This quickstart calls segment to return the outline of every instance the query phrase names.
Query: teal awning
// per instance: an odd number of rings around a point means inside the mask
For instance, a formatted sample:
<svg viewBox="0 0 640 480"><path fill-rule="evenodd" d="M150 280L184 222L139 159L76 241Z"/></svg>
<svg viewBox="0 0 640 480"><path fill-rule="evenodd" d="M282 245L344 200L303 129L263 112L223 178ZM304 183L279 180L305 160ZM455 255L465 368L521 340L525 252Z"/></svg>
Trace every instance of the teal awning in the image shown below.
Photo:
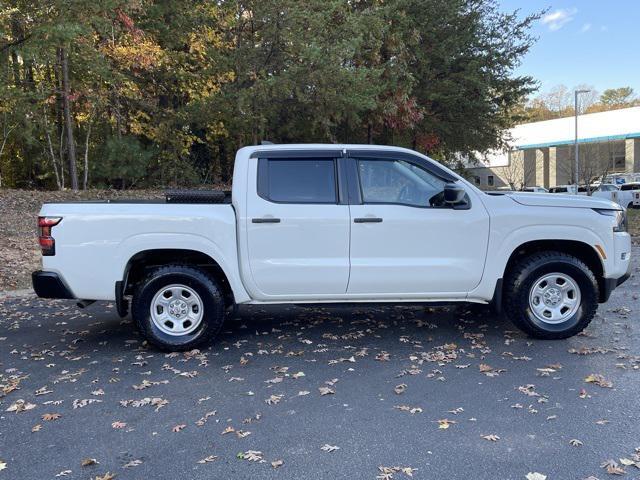
<svg viewBox="0 0 640 480"><path fill-rule="evenodd" d="M618 135L587 138L578 139L578 143L594 143L611 141L624 140L632 138L640 138L640 132L633 133ZM539 148L544 148L557 146L574 145L574 139L570 139L568 140L560 140L546 143L530 144L518 145L514 148L517 150L521 150Z"/></svg>

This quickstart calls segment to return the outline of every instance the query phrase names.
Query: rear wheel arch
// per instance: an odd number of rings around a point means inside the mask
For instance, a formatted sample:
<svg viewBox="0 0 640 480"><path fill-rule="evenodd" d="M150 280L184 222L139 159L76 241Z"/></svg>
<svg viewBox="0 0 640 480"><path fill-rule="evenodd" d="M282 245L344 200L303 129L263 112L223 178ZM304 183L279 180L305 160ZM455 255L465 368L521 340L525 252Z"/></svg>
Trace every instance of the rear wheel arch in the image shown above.
<svg viewBox="0 0 640 480"><path fill-rule="evenodd" d="M121 285L121 295L131 295L139 282L143 280L147 273L154 268L172 264L177 264L196 267L208 273L212 278L216 279L223 293L227 305L235 304L234 293L226 273L217 261L209 255L201 251L189 249L178 249L164 248L162 249L152 249L140 251L133 255L126 264L123 273Z"/></svg>

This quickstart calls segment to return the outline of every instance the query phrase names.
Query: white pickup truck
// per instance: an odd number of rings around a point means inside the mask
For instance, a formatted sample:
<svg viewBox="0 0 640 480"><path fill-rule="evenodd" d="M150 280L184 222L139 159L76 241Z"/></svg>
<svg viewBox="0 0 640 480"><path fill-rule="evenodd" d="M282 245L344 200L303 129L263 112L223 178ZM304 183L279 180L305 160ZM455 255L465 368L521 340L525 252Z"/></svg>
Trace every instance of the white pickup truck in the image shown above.
<svg viewBox="0 0 640 480"><path fill-rule="evenodd" d="M492 303L528 334L542 338L565 338L584 330L613 289L629 277L631 247L624 210L611 201L567 195L483 193L466 180L428 157L407 149L366 145L272 145L241 148L236 155L232 192L180 192L168 195L165 201L110 201L44 204L39 217L43 270L33 273L33 286L39 297L115 301L119 315L127 315L130 298L133 321L151 343L165 350L185 350L211 341L220 330L227 309L239 304L347 303L362 302L457 302Z"/></svg>

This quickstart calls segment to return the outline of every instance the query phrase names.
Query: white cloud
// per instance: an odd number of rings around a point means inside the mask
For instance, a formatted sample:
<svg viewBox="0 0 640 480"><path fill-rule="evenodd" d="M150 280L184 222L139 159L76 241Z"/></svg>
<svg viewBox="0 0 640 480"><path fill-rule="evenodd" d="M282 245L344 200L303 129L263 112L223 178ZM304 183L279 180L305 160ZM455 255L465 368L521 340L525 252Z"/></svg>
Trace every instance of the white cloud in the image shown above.
<svg viewBox="0 0 640 480"><path fill-rule="evenodd" d="M569 22L573 20L575 15L577 12L577 8L570 8L566 9L558 9L554 11L550 12L546 14L542 17L542 23L548 26L549 30L556 31L560 29Z"/></svg>
<svg viewBox="0 0 640 480"><path fill-rule="evenodd" d="M592 28L592 24L590 23L585 23L581 28L581 32L584 33L588 32Z"/></svg>
<svg viewBox="0 0 640 480"><path fill-rule="evenodd" d="M607 32L608 30L608 26L604 25L603 24L600 28L601 31L603 32Z"/></svg>

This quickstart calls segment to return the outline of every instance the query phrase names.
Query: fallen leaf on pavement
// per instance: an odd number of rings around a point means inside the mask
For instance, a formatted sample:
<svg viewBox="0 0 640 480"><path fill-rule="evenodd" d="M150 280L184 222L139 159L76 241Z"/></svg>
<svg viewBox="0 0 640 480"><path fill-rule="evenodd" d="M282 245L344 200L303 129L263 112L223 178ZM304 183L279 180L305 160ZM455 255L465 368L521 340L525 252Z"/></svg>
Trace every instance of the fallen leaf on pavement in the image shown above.
<svg viewBox="0 0 640 480"><path fill-rule="evenodd" d="M439 425L439 429L448 429L451 424L455 424L457 422L446 419L441 419L437 421Z"/></svg>
<svg viewBox="0 0 640 480"><path fill-rule="evenodd" d="M264 401L269 405L274 405L280 402L280 401L283 397L283 395L272 395L267 399Z"/></svg>
<svg viewBox="0 0 640 480"><path fill-rule="evenodd" d="M7 412L12 412L19 413L21 412L30 410L36 407L36 405L28 402L26 402L22 399L19 399L6 409Z"/></svg>
<svg viewBox="0 0 640 480"><path fill-rule="evenodd" d="M218 457L214 455L209 455L211 456L208 456L203 459L197 461L197 463L201 464L210 463L216 460Z"/></svg>
<svg viewBox="0 0 640 480"><path fill-rule="evenodd" d="M328 444L325 444L319 448L322 448L320 449L328 453L331 453L341 448L337 446L333 446Z"/></svg>
<svg viewBox="0 0 640 480"><path fill-rule="evenodd" d="M605 377L599 374L592 374L587 376L584 380L585 382L589 383L593 383L601 387L606 388L612 388L613 386L612 382L609 381L605 379Z"/></svg>
<svg viewBox="0 0 640 480"><path fill-rule="evenodd" d="M116 474L113 474L109 472L108 472L101 476L100 475L96 476L94 480L113 480L116 476Z"/></svg>
<svg viewBox="0 0 640 480"><path fill-rule="evenodd" d="M399 410L408 412L412 414L418 413L422 413L423 409L419 407L412 407L405 405L398 405L394 406L394 408Z"/></svg>
<svg viewBox="0 0 640 480"><path fill-rule="evenodd" d="M605 469L608 474L615 475L622 475L626 474L626 471L622 468L613 460L608 460L604 462L603 462L601 466L601 467Z"/></svg>
<svg viewBox="0 0 640 480"><path fill-rule="evenodd" d="M46 413L41 416L42 420L47 421L54 421L59 419L62 415L58 413Z"/></svg>
<svg viewBox="0 0 640 480"><path fill-rule="evenodd" d="M321 396L332 394L335 394L335 391L332 389L328 387L319 387L319 391Z"/></svg>
<svg viewBox="0 0 640 480"><path fill-rule="evenodd" d="M260 451L247 450L249 451L239 453L238 458L246 460L255 462L260 461L262 461L263 457L263 453Z"/></svg>
<svg viewBox="0 0 640 480"><path fill-rule="evenodd" d="M405 392L407 385L405 384L398 384L394 389L395 393L399 395Z"/></svg>
<svg viewBox="0 0 640 480"><path fill-rule="evenodd" d="M547 476L537 472L530 472L526 475L526 479L529 480L546 480L547 478Z"/></svg>

